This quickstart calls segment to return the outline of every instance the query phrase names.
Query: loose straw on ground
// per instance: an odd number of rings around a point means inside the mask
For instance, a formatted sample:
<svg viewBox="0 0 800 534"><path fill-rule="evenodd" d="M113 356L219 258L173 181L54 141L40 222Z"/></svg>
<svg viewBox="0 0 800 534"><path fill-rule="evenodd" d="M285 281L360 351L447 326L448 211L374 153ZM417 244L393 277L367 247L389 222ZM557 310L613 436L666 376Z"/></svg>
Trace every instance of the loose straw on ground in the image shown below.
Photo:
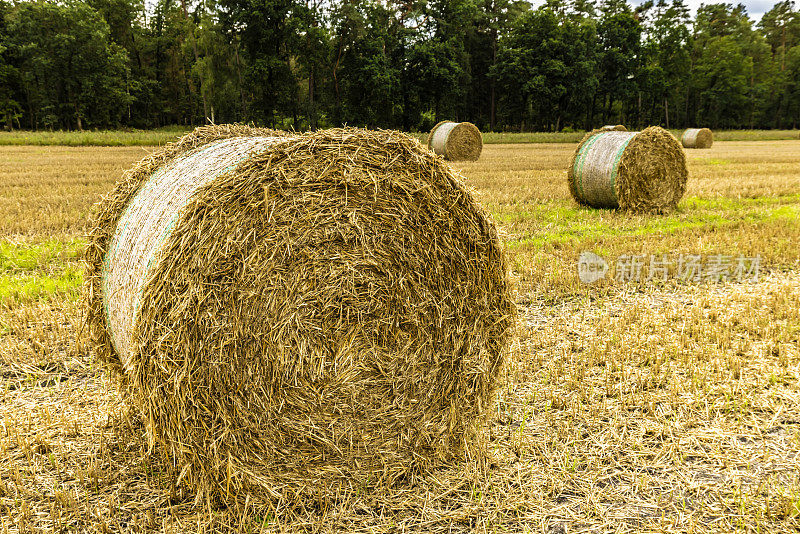
<svg viewBox="0 0 800 534"><path fill-rule="evenodd" d="M596 130L586 135L577 148L568 171L568 182L571 194L578 203L597 208L619 208L632 211L653 212L665 212L674 208L685 192L688 173L685 155L678 141L667 131L659 127L650 127L641 132L629 132Z"/></svg>
<svg viewBox="0 0 800 534"><path fill-rule="evenodd" d="M450 161L474 161L478 159L482 150L482 139L481 132L474 124L467 122L456 123L449 121L443 121L434 126L427 139L427 146L437 154Z"/></svg>
<svg viewBox="0 0 800 534"><path fill-rule="evenodd" d="M401 133L344 129L297 135L238 126L202 127L136 165L101 203L91 224L86 253L88 321L95 350L116 373L132 403L140 409L150 440L173 458L182 483L188 483L200 498L226 502L250 499L323 502L342 494L381 489L480 449L475 432L491 404L513 327L515 310L507 279L506 264L494 225L457 176L415 140Z"/></svg>
<svg viewBox="0 0 800 534"><path fill-rule="evenodd" d="M690 148L703 149L710 148L713 144L713 132L707 128L702 128L700 129L688 129L683 133L681 141L684 148Z"/></svg>

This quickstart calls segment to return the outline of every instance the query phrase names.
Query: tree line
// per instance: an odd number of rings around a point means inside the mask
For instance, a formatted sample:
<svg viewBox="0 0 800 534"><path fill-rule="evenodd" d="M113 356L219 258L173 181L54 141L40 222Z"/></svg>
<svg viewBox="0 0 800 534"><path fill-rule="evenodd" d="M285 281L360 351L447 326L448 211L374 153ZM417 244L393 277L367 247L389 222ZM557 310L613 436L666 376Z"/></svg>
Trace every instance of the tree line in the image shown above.
<svg viewBox="0 0 800 534"><path fill-rule="evenodd" d="M693 18L683 0L648 0L637 8L622 0L549 0L539 8L521 0L365 0L160 0L146 8L143 0L0 1L0 123L7 129L147 128L242 121L295 130L341 125L426 130L442 119L475 122L481 129L499 131L554 131L589 128L606 123L622 123L634 128L655 124L675 128L699 125L715 128L797 128L800 124L800 15L793 1L778 2L755 24L743 5L718 3L701 6Z"/></svg>

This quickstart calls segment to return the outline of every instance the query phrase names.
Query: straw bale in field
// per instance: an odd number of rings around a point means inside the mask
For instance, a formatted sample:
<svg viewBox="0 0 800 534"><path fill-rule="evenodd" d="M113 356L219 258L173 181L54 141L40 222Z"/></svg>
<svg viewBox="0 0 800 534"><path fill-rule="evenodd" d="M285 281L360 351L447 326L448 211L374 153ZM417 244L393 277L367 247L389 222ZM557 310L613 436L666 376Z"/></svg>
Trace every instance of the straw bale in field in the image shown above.
<svg viewBox="0 0 800 534"><path fill-rule="evenodd" d="M296 135L241 126L203 127L142 161L101 201L90 227L86 279L89 325L95 350L117 373L132 403L141 411L148 438L173 458L181 480L211 500L320 498L387 486L474 450L476 430L492 401L516 314L506 276L506 264L494 225L450 168L404 133L343 129Z"/></svg>
<svg viewBox="0 0 800 534"><path fill-rule="evenodd" d="M713 132L707 128L700 129L686 129L682 136L681 141L684 148L706 149L711 147L713 143Z"/></svg>
<svg viewBox="0 0 800 534"><path fill-rule="evenodd" d="M478 159L481 153L483 144L481 132L474 124L467 122L456 123L449 121L443 121L434 126L427 139L427 146L437 154L442 156L451 161L474 161Z"/></svg>
<svg viewBox="0 0 800 534"><path fill-rule="evenodd" d="M577 148L568 171L568 183L571 194L578 203L597 208L619 208L632 211L655 212L666 212L675 207L685 192L688 173L685 154L674 136L660 127L650 127L640 132L629 132L596 130L587 134Z"/></svg>

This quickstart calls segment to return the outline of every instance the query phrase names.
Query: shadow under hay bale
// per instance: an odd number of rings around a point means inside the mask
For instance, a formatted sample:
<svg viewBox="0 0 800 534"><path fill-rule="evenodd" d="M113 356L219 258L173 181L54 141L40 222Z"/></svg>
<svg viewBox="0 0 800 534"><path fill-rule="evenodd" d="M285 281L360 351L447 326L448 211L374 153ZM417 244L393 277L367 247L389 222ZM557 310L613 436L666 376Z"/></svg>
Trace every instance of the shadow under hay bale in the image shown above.
<svg viewBox="0 0 800 534"><path fill-rule="evenodd" d="M660 127L650 127L640 132L628 132L595 130L586 135L577 148L568 171L568 183L571 194L578 203L597 208L620 208L624 210L661 213L674 209L685 192L688 173L685 155L679 143L672 134Z"/></svg>
<svg viewBox="0 0 800 534"><path fill-rule="evenodd" d="M95 350L116 372L133 404L141 411L149 439L173 458L182 479L202 497L227 502L243 499L326 499L367 488L375 490L480 449L475 433L492 400L515 320L504 256L492 222L453 172L411 137L398 133L343 129L296 135L241 126L202 127L136 165L100 204L91 224L86 254L88 321Z"/></svg>
<svg viewBox="0 0 800 534"><path fill-rule="evenodd" d="M707 128L703 128L701 129L686 129L682 136L681 141L684 148L690 148L703 149L710 148L713 144L713 132Z"/></svg>
<svg viewBox="0 0 800 534"><path fill-rule="evenodd" d="M482 151L482 134L474 124L467 122L456 123L451 121L442 121L434 126L427 139L427 146L437 154L450 161L477 161Z"/></svg>
<svg viewBox="0 0 800 534"><path fill-rule="evenodd" d="M606 125L600 128L601 131L627 131L627 128L623 125L619 124L621 125Z"/></svg>

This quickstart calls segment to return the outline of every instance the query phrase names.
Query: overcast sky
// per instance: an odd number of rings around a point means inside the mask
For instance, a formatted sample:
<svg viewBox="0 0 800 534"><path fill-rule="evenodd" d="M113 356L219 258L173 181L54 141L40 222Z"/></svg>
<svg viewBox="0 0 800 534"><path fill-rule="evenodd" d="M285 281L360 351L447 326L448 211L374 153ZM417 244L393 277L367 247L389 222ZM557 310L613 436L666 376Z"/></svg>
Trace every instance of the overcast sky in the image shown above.
<svg viewBox="0 0 800 534"><path fill-rule="evenodd" d="M746 7L751 19L758 21L764 13L772 8L772 6L780 0L684 0L691 10L693 15L701 4L724 3L729 3L734 4L743 3ZM634 4L640 4L641 2L636 0L632 0Z"/></svg>
<svg viewBox="0 0 800 534"><path fill-rule="evenodd" d="M684 0L686 4L690 7L693 16L698 8L702 3L708 4L717 3L729 3L734 4L743 3L746 7L751 20L758 21L765 12L772 8L774 4L781 0ZM531 0L532 4L537 6L543 4L545 0ZM634 5L642 4L644 0L627 0Z"/></svg>

